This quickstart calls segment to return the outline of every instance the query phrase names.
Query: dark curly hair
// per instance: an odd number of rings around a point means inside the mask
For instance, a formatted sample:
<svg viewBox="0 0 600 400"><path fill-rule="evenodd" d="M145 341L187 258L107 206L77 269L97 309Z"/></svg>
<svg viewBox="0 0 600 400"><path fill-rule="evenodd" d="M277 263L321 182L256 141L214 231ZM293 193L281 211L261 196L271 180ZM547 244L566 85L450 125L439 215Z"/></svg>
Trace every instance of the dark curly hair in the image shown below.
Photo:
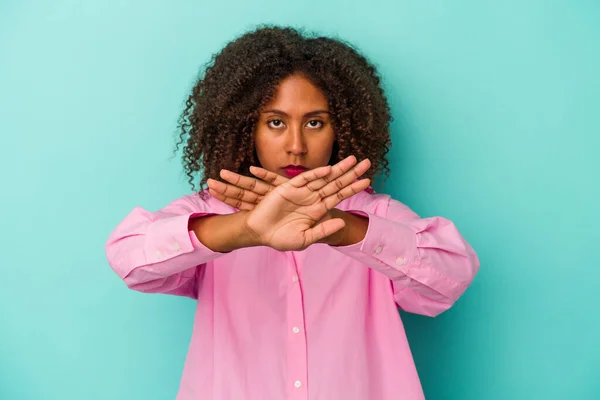
<svg viewBox="0 0 600 400"><path fill-rule="evenodd" d="M301 73L323 91L328 101L334 131L336 135L330 165L350 155L355 155L358 160L369 158L373 165L364 177L372 178L380 172L390 175L386 155L391 145L389 125L392 120L389 107L375 67L351 45L339 39L308 35L294 28L262 25L230 42L205 65L205 70L195 84L179 121L179 140L176 150L185 142L183 157L185 172L194 191L194 175L202 170L200 190L204 188L208 178L219 179L219 171L224 168L249 176L249 166L260 165L255 151L253 133L259 117L259 110L271 100L278 82L293 74Z"/></svg>

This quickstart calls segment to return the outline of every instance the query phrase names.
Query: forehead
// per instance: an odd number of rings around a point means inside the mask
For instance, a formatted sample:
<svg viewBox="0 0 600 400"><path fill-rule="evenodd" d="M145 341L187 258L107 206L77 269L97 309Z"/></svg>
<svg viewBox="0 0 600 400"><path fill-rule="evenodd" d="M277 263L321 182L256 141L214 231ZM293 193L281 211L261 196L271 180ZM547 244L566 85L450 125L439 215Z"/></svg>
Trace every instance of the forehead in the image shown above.
<svg viewBox="0 0 600 400"><path fill-rule="evenodd" d="M328 102L324 93L307 78L302 75L296 74L283 79L277 86L273 97L269 103L265 107L265 109L277 109L288 112L294 110L304 111L315 108L327 109Z"/></svg>

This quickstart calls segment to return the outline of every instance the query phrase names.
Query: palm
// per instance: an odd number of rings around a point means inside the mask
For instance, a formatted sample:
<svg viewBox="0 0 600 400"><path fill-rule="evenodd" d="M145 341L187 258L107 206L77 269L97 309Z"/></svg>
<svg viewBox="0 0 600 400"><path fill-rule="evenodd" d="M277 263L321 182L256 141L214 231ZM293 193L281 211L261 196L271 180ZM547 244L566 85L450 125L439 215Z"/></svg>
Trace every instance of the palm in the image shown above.
<svg viewBox="0 0 600 400"><path fill-rule="evenodd" d="M314 232L310 229L330 211L326 204L317 193L310 190L306 187L298 188L291 185L283 185L276 188L260 202L248 217L247 223L250 228L259 224L266 229L260 229L261 241L278 250L302 250L315 241Z"/></svg>

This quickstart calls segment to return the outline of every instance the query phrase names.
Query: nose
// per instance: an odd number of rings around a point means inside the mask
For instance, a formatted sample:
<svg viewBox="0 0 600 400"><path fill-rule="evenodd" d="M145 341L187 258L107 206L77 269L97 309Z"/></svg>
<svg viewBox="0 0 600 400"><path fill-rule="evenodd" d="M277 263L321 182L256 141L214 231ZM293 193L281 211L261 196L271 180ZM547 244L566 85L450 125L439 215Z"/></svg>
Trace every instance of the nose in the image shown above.
<svg viewBox="0 0 600 400"><path fill-rule="evenodd" d="M303 132L301 128L290 128L287 133L286 146L286 151L294 155L303 155L307 152L307 148L305 138Z"/></svg>

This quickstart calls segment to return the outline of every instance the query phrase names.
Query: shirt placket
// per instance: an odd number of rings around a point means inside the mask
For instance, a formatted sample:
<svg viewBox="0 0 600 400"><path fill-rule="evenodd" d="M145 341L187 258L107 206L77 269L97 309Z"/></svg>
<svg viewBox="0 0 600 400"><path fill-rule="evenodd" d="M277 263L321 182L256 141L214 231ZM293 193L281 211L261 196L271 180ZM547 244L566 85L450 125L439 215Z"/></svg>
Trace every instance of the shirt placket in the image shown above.
<svg viewBox="0 0 600 400"><path fill-rule="evenodd" d="M288 378L286 383L288 387L288 400L308 400L307 347L305 329L305 315L303 302L302 283L300 276L301 268L298 268L298 260L292 252L293 261L288 271L289 288L287 299L287 332Z"/></svg>

